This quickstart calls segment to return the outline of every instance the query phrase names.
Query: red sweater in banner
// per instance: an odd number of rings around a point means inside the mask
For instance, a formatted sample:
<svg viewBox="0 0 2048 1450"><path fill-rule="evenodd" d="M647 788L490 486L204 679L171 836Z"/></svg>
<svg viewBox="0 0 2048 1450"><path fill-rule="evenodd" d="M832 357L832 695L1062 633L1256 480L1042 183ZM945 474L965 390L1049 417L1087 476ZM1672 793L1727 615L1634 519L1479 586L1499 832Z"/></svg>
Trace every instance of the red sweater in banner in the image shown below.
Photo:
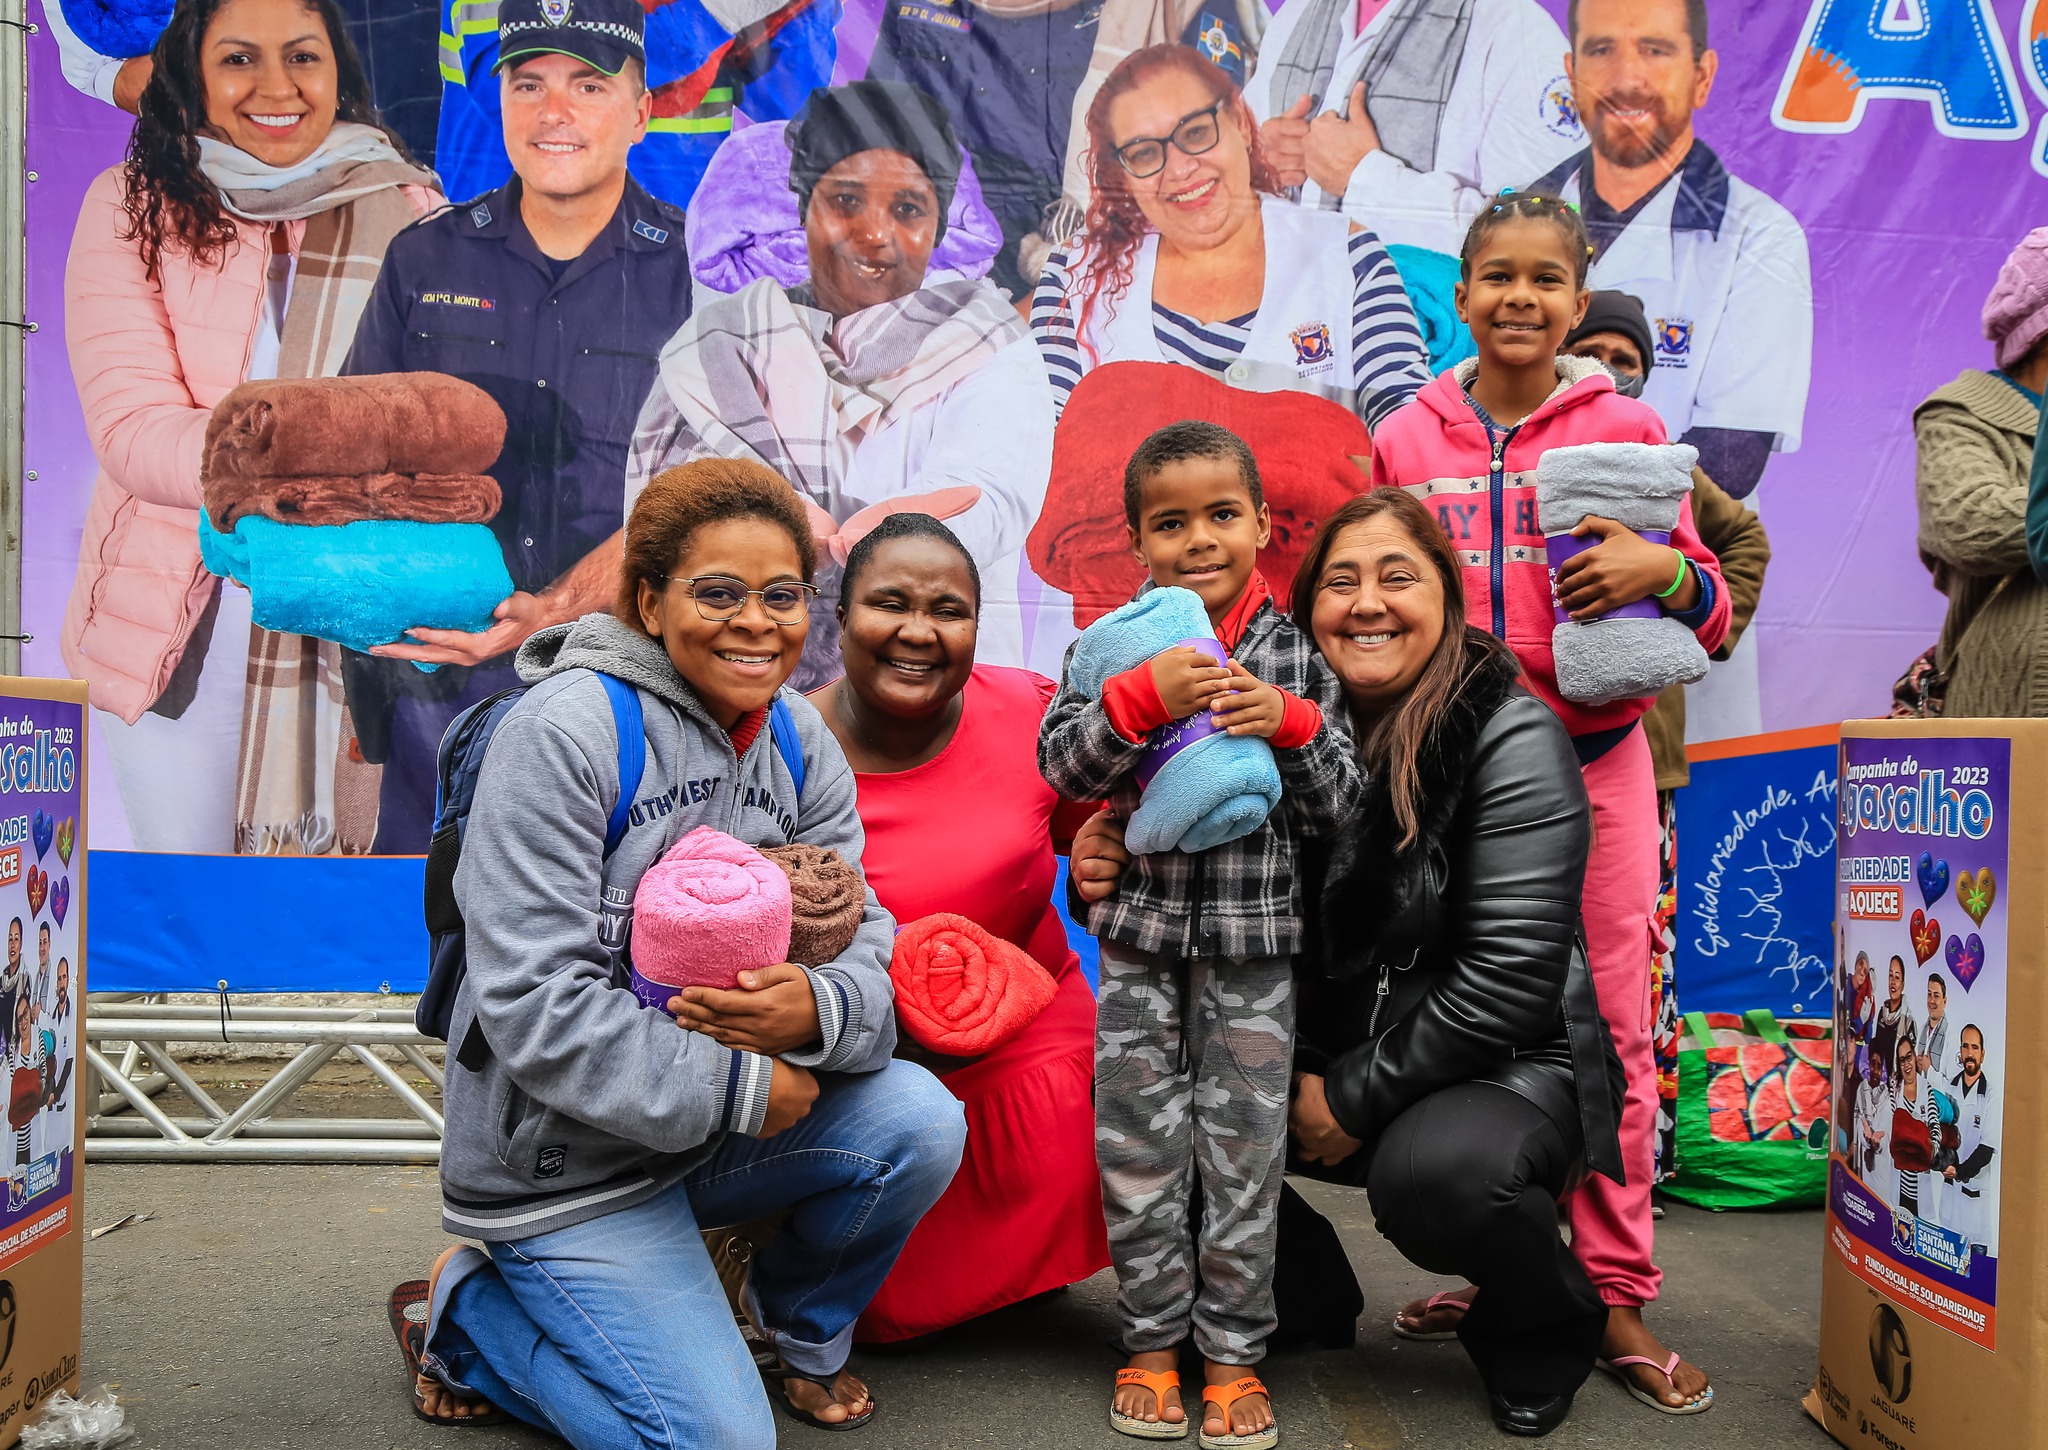
<svg viewBox="0 0 2048 1450"><path fill-rule="evenodd" d="M1037 772L1039 722L1056 687L1028 671L977 665L965 687L962 714L952 740L933 761L899 773L857 773L858 807L866 835L862 869L881 903L902 923L940 912L956 913L1028 951L1055 976L1055 998L1018 1037L941 1079L964 1106L968 1129L966 1155L950 1187L915 1229L889 1277L859 1322L858 1338L880 1343L920 1336L1088 1277L1109 1263L1094 1150L1093 1075L1094 998L1052 901L1057 865L1054 851L1095 808L1062 803Z"/></svg>

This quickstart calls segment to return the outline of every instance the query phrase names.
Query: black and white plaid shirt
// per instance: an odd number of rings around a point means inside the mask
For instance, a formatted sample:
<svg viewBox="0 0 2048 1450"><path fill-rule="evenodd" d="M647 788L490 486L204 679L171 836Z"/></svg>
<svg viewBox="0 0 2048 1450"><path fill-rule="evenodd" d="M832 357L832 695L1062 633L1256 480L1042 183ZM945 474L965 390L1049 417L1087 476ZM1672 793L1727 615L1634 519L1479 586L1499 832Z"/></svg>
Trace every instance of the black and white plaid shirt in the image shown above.
<svg viewBox="0 0 2048 1450"><path fill-rule="evenodd" d="M1339 683L1309 637L1268 601L1259 606L1232 655L1260 680L1317 704L1324 725L1305 746L1274 751L1283 786L1282 803L1256 832L1205 852L1134 856L1111 896L1090 906L1087 927L1098 939L1165 955L1245 957L1294 955L1301 948L1304 906L1297 876L1298 840L1334 834L1359 806L1364 784ZM1125 820L1135 810L1140 793L1131 775L1146 747L1126 741L1113 727L1100 700L1081 695L1064 678L1042 724L1039 746L1040 771L1057 792L1071 800L1108 799Z"/></svg>

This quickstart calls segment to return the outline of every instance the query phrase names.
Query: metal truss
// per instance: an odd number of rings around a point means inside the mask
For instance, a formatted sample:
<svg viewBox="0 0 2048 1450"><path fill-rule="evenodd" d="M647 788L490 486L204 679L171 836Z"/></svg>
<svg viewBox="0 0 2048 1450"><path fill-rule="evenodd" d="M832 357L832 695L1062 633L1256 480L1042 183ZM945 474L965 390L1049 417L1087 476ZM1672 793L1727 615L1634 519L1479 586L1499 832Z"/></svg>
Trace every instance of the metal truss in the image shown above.
<svg viewBox="0 0 2048 1450"><path fill-rule="evenodd" d="M444 1073L423 1051L429 1040L417 1032L410 1009L387 1008L172 1005L153 997L115 1001L87 998L85 1019L86 1055L94 1087L83 1092L89 1107L86 1156L95 1161L151 1161L433 1164L439 1161L444 1118L375 1048L390 1048L440 1089ZM281 1118L275 1115L318 1070L344 1051L354 1056L410 1111L410 1118ZM214 1041L295 1046L300 1049L234 1110L224 1109L177 1059L169 1044ZM172 1118L157 1104L156 1096L174 1085L202 1116Z"/></svg>

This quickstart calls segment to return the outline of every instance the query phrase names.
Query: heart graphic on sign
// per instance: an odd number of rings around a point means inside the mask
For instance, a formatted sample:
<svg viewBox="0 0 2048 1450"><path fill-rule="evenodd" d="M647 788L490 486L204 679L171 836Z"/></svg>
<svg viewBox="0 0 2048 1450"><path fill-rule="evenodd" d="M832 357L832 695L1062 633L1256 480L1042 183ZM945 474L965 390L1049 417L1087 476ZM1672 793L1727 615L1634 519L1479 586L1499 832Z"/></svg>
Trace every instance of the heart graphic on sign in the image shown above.
<svg viewBox="0 0 2048 1450"><path fill-rule="evenodd" d="M75 818L67 817L56 827L56 846L61 859L68 867L75 844L76 826Z"/></svg>
<svg viewBox="0 0 2048 1450"><path fill-rule="evenodd" d="M1972 932L1966 942L1953 935L1948 938L1945 954L1947 963L1955 978L1966 991L1970 988L1982 970L1985 960L1984 946L1979 936Z"/></svg>
<svg viewBox="0 0 2048 1450"><path fill-rule="evenodd" d="M1936 861L1929 852L1922 852L1917 865L1917 879L1922 891L1925 905L1932 908L1946 892L1950 878L1950 869L1947 860Z"/></svg>
<svg viewBox="0 0 2048 1450"><path fill-rule="evenodd" d="M1923 965L1936 954L1940 947L1941 936L1938 921L1925 915L1921 909L1915 909L1910 919L1910 931L1917 964Z"/></svg>
<svg viewBox="0 0 2048 1450"><path fill-rule="evenodd" d="M27 897L31 908L31 917L41 911L47 897L49 886L49 878L39 867L31 865L26 874L25 881Z"/></svg>
<svg viewBox="0 0 2048 1450"><path fill-rule="evenodd" d="M46 812L39 809L34 813L32 821L32 839L38 860L42 859L47 853L52 843L54 831L54 819Z"/></svg>
<svg viewBox="0 0 2048 1450"><path fill-rule="evenodd" d="M51 893L50 902L51 912L57 924L61 929L67 913L70 896L68 875L61 879Z"/></svg>
<svg viewBox="0 0 2048 1450"><path fill-rule="evenodd" d="M1976 924L1981 926L1996 897L1996 880L1990 868L1985 866L1975 873L1963 872L1957 881L1957 897L1963 908Z"/></svg>

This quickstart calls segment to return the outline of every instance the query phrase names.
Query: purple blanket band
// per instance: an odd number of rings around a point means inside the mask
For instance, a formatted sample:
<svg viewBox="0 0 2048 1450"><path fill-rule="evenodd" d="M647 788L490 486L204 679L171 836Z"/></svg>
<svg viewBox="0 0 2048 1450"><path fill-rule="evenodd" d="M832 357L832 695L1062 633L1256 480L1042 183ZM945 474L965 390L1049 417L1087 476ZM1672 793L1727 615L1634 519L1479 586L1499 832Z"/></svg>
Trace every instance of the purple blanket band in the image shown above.
<svg viewBox="0 0 2048 1450"><path fill-rule="evenodd" d="M1141 791L1147 787L1169 760L1198 741L1220 732L1210 712L1205 710L1152 731L1134 774ZM1220 641L1212 637L1184 639L1173 648L1194 648L1221 664L1227 663L1227 652Z"/></svg>
<svg viewBox="0 0 2048 1450"><path fill-rule="evenodd" d="M1603 542L1597 535L1581 536L1565 533L1545 536L1545 547L1554 601L1558 570L1567 560ZM1556 623L1593 623L1602 620L1638 618L1656 619L1666 617L1656 599L1646 598L1587 620L1575 621L1561 603L1554 606ZM1636 532L1648 543L1668 546L1671 542L1671 533L1664 531L1645 530Z"/></svg>

